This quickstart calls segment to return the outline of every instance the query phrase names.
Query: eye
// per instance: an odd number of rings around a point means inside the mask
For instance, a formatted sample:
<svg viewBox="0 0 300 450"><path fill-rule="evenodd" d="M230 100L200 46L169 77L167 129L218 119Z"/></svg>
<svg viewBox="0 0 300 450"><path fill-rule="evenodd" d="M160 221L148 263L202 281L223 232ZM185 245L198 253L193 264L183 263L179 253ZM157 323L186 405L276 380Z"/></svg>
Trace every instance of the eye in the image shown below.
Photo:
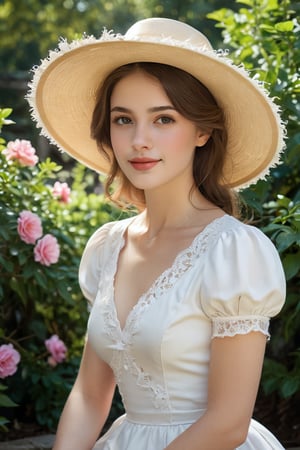
<svg viewBox="0 0 300 450"><path fill-rule="evenodd" d="M113 118L112 122L118 125L127 125L131 123L132 123L132 121L129 117L125 116L117 116Z"/></svg>
<svg viewBox="0 0 300 450"><path fill-rule="evenodd" d="M175 121L172 117L166 116L162 116L157 119L157 122L163 125L165 125L170 124L175 122Z"/></svg>

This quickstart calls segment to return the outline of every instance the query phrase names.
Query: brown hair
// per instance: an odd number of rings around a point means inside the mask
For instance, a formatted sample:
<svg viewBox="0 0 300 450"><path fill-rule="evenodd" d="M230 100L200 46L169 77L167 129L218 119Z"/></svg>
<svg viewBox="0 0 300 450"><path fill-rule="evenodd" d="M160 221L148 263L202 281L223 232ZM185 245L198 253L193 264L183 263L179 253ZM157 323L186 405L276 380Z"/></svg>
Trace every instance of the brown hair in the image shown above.
<svg viewBox="0 0 300 450"><path fill-rule="evenodd" d="M229 214L237 215L237 201L236 196L230 188L226 186L223 176L223 169L226 152L227 140L227 134L223 112L208 89L198 80L188 73L180 69L163 64L148 62L140 62L122 66L113 71L104 81L98 91L91 126L91 136L95 139L100 150L110 162L111 168L106 184L106 193L108 197L119 205L132 204L142 210L145 206L144 190L135 188L120 169L113 152L110 137L110 100L114 88L120 80L135 71L140 70L158 79L171 102L178 112L191 121L205 133L211 134L209 140L201 149L196 150L193 165L194 189L198 189L206 198ZM116 179L119 185L115 192L111 194L111 186Z"/></svg>

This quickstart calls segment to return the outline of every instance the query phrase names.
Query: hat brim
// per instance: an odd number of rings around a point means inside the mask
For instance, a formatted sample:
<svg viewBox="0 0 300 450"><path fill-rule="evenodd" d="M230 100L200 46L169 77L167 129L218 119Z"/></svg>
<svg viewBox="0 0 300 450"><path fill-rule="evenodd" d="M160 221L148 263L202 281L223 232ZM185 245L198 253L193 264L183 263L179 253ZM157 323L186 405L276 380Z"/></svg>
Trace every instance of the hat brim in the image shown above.
<svg viewBox="0 0 300 450"><path fill-rule="evenodd" d="M229 187L243 187L248 185L267 174L270 166L278 163L279 153L283 146L283 137L277 108L258 83L250 78L244 69L234 66L229 59L214 52L199 52L192 48L175 46L171 43L132 41L116 39L88 43L61 54L60 56L48 61L37 81L33 81L31 94L29 98L35 118L51 141L75 159L98 172L107 173L109 169L108 163L97 147L96 143L90 136L90 124L95 102L96 91L99 85L111 71L125 64L137 62L152 62L155 53L155 62L174 66L186 71L198 79L208 88L224 111L228 133L228 146L223 178Z"/></svg>

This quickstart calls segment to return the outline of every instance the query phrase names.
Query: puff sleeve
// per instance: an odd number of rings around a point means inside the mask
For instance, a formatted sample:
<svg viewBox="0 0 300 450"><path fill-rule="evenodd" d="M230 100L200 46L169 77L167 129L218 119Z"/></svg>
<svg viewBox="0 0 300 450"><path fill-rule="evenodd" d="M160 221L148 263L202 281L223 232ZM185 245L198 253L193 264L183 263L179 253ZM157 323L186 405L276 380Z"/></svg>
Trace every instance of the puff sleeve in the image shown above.
<svg viewBox="0 0 300 450"><path fill-rule="evenodd" d="M95 299L101 277L101 268L103 265L106 257L105 244L112 223L107 223L98 229L89 239L83 252L79 268L79 284L83 293L91 306Z"/></svg>
<svg viewBox="0 0 300 450"><path fill-rule="evenodd" d="M244 334L254 331L259 331L269 337L269 319L279 313L285 301L285 292L286 284L282 265L276 249L272 242L259 230L254 227L240 223L227 231L223 231L212 247L208 252L204 267L203 280L200 295L203 311L212 320L212 337L233 336L237 334Z"/></svg>

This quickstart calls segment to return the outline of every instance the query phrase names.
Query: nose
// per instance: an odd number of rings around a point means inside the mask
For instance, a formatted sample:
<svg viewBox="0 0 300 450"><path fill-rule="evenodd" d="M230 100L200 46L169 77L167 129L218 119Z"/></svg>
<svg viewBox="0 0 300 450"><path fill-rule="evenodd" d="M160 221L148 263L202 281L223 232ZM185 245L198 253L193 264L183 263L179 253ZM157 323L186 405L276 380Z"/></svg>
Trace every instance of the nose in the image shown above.
<svg viewBox="0 0 300 450"><path fill-rule="evenodd" d="M147 150L151 148L152 148L152 142L151 131L148 124L144 123L137 123L134 128L132 139L132 146L134 150L139 151Z"/></svg>

